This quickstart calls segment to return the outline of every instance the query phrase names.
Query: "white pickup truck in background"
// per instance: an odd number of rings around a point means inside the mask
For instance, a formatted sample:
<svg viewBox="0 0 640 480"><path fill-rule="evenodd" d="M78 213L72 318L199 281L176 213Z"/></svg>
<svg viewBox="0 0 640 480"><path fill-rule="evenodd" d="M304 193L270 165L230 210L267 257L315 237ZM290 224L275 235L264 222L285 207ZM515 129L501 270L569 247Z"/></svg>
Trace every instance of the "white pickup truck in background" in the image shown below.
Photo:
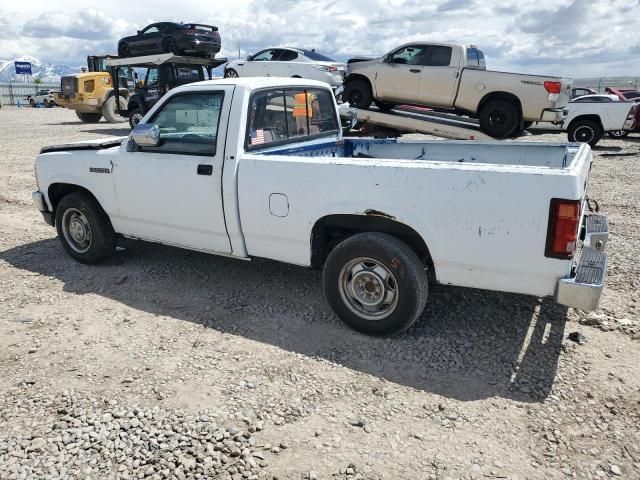
<svg viewBox="0 0 640 480"><path fill-rule="evenodd" d="M391 335L405 331L419 316L425 307L430 282L551 297L565 305L590 310L597 308L606 270L605 246L608 230L605 216L585 214L585 198L592 158L588 145L499 142L408 141L343 138L336 102L328 84L301 79L243 78L200 82L173 89L155 105L128 137L108 142L84 143L44 148L36 160L37 189L32 198L48 223L55 225L63 248L78 261L94 264L114 254L119 235L244 259L261 257L323 270L324 293L336 314L351 327L370 334ZM222 282L225 273L216 272Z"/></svg>
<svg viewBox="0 0 640 480"><path fill-rule="evenodd" d="M532 130L554 131L559 130L566 131L569 142L584 142L593 147L601 140L605 133L612 132L628 131L634 129L636 122L638 104L632 101L621 101L614 95L591 94L573 99L566 107L566 116L561 124L557 125L546 122L535 123L528 128Z"/></svg>
<svg viewBox="0 0 640 480"><path fill-rule="evenodd" d="M367 109L374 100L380 109L390 109L397 103L419 105L456 111L478 118L482 132L496 138L504 138L526 127L532 122L542 121L560 123L563 118L563 108L570 99L572 80L558 77L487 71L482 51L473 46L467 47L460 45L417 42L401 46L380 58L370 59L356 58L348 61L343 99L355 108Z"/></svg>

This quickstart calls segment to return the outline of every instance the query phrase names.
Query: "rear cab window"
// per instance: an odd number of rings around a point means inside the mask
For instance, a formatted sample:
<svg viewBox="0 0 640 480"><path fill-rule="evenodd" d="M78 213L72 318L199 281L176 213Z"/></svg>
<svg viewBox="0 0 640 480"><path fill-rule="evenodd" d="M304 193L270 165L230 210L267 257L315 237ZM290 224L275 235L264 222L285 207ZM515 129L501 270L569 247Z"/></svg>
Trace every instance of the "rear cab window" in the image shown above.
<svg viewBox="0 0 640 480"><path fill-rule="evenodd" d="M486 66L483 52L474 47L468 47L467 50L467 68L474 69L482 70L486 70Z"/></svg>
<svg viewBox="0 0 640 480"><path fill-rule="evenodd" d="M280 88L260 90L252 94L249 104L249 111L245 143L245 149L249 151L258 150L263 148L309 140L317 138L338 136L339 125L332 95L328 90L317 88L297 88Z"/></svg>

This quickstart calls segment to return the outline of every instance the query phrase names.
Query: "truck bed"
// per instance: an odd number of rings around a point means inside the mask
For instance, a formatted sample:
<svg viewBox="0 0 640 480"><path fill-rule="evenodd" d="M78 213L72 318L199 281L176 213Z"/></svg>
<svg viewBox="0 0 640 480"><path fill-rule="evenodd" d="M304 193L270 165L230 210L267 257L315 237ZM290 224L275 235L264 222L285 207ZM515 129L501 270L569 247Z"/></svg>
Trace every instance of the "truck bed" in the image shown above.
<svg viewBox="0 0 640 480"><path fill-rule="evenodd" d="M540 167L560 169L570 166L580 148L580 144L518 142L500 143L493 141L478 141L474 142L460 141L406 141L395 139L361 139L345 138L342 143L332 142L301 147L287 148L275 148L264 153L268 155L318 156L408 160L418 160L436 162L464 163Z"/></svg>

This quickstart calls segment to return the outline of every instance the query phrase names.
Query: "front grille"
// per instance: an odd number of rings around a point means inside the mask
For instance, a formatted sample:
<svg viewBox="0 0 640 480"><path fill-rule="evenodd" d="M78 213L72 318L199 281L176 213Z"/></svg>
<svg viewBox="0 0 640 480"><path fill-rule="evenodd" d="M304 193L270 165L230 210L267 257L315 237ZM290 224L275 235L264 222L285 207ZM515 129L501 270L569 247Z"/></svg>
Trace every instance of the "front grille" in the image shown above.
<svg viewBox="0 0 640 480"><path fill-rule="evenodd" d="M78 89L77 78L74 76L66 76L61 78L61 90L63 95L68 96L72 96L76 93Z"/></svg>

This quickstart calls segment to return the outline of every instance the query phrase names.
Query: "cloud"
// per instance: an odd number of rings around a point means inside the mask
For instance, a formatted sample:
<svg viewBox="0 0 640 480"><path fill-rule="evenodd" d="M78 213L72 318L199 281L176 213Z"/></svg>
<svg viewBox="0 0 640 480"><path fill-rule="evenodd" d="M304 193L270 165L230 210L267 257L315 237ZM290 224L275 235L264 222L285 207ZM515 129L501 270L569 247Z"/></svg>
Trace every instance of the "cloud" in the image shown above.
<svg viewBox="0 0 640 480"><path fill-rule="evenodd" d="M218 0L214 11L209 0L192 0L183 4L170 0L156 0L154 9L124 0L112 0L97 8L86 8L81 0L65 0L65 11L73 11L73 15L59 11L50 11L46 0L31 0L24 8L22 21L17 21L5 11L0 11L0 58L30 54L46 62L58 62L77 65L84 63L87 54L114 53L119 39L154 21L170 20L208 23L219 26L222 39L222 55L233 57L246 55L267 47L282 46L312 48L343 60L353 55L380 55L401 44L418 40L473 44L485 51L488 68L527 73L554 74L576 77L612 73L637 75L640 56L640 0L504 0L498 3L473 0L320 0Z"/></svg>

